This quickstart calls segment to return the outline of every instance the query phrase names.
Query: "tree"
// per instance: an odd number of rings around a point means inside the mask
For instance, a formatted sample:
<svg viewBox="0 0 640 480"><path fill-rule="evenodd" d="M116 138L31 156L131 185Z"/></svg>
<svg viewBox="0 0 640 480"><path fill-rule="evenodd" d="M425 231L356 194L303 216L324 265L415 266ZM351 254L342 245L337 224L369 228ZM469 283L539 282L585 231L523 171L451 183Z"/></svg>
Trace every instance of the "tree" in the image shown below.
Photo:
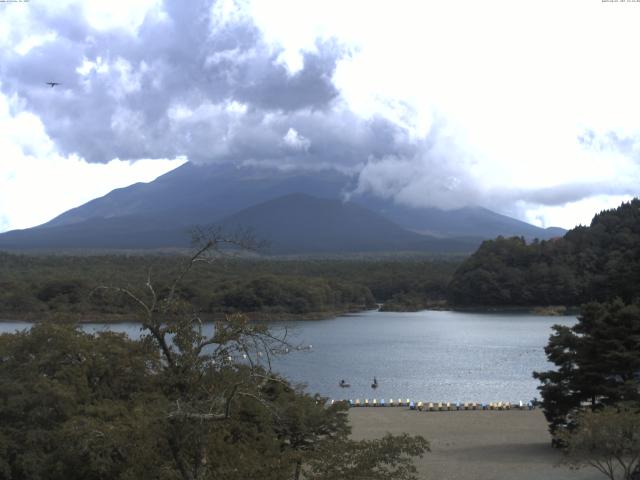
<svg viewBox="0 0 640 480"><path fill-rule="evenodd" d="M573 429L564 429L557 434L564 445L565 461L576 468L586 465L594 467L610 479L634 480L640 476L640 410L621 406L605 408L595 412L588 410L580 413L577 419L577 426Z"/></svg>
<svg viewBox="0 0 640 480"><path fill-rule="evenodd" d="M69 324L42 323L25 332L0 337L0 479L123 479L152 478L171 480L223 479L228 480L298 478L303 471L305 478L322 478L321 471L335 471L333 478L380 478L380 471L389 473L385 478L404 480L414 478L410 457L424 453L428 446L422 437L390 437L381 441L351 442L344 404L326 407L326 400L294 388L270 370L270 359L287 345L286 338L275 338L264 325L251 323L242 315L230 315L210 326L203 323L197 312L181 294L180 282L197 263L217 261L228 249L251 246L242 239L215 234L206 237L173 282L163 287L154 285L150 271L143 288L107 287L100 289L122 295L139 307L142 335L138 342L110 333L90 335ZM347 451L353 451L356 462L347 462L343 473L330 464Z"/></svg>
<svg viewBox="0 0 640 480"><path fill-rule="evenodd" d="M388 479L405 480L415 480L417 471L413 463L413 457L421 456L430 449L428 442L422 437L405 434L397 436L388 434L381 439L357 441L342 438L336 442L324 444L316 457L312 458L308 472L305 472L305 477L314 480L331 480L335 479L348 480L384 480Z"/></svg>
<svg viewBox="0 0 640 480"><path fill-rule="evenodd" d="M153 418L164 407L162 398L155 390L153 372L158 372L159 356L144 343L131 341L123 335L106 332L93 335L86 334L69 324L39 323L29 331L0 335L0 474L0 478L16 480L24 479L125 478L129 475L133 478L144 471L136 469L141 456L152 453L156 443ZM159 471L152 462L143 462L149 475Z"/></svg>
<svg viewBox="0 0 640 480"><path fill-rule="evenodd" d="M543 383L539 388L543 398L542 404L553 435L560 426L571 422L571 416L576 414L586 401L592 409L604 405L611 405L621 402L640 402L639 378L640 368L640 306L636 304L627 305L618 299L605 304L593 303L584 305L577 322L573 327L555 326L545 351L550 362L554 363L558 368L547 372L534 372L533 376Z"/></svg>
<svg viewBox="0 0 640 480"><path fill-rule="evenodd" d="M594 217L589 227L579 226L569 231L561 238L527 244L522 238L514 237L485 241L456 271L448 287L448 298L451 303L459 305L520 305L524 306L557 305L577 305L590 301L605 301L618 297L629 303L638 297L637 287L640 282L640 199L636 198L612 210L601 212Z"/></svg>

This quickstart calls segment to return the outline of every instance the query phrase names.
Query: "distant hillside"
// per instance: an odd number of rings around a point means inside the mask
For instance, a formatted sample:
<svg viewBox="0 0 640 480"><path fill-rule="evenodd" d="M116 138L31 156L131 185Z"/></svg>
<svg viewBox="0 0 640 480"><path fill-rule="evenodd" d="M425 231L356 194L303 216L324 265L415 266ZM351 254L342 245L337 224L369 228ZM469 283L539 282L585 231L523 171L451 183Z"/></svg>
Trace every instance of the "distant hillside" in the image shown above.
<svg viewBox="0 0 640 480"><path fill-rule="evenodd" d="M481 238L492 238L498 235L521 235L527 238L551 238L565 232L560 229L542 229L479 207L470 207L448 211L431 208L414 208L397 205L390 200L367 196L352 196L352 203L342 204L345 193L353 190L353 178L337 171L301 172L286 172L275 169L228 166L198 166L188 163L148 183L139 183L110 193L66 212L39 227L0 234L0 249L49 249L72 248L93 249L108 248L141 249L189 246L189 230L196 225L236 223L245 216L252 216L250 208L297 193L332 201L324 206L356 204L374 214L394 224L391 230L404 229L402 235L385 234L380 240L362 235L348 239L345 232L343 249L350 251L373 251L411 247L415 244L406 230L429 236L415 247L420 250L457 252L470 250ZM301 225L287 224L287 231L311 227L317 236L298 231L298 235L308 240L308 247L296 246L286 238L279 238L276 230L270 228L255 215L250 223L260 225L260 230L274 240L274 250L284 253L289 246L295 251L312 252L312 245L324 252L331 239L320 242L314 240L324 232L315 227L309 218L295 217ZM438 242L433 237L448 238L461 237L470 239ZM330 221L316 207L310 215ZM356 237L365 243L355 245ZM379 228L378 232L385 233L387 228ZM277 222L277 217L270 217L270 221ZM333 222L339 224L344 218Z"/></svg>
<svg viewBox="0 0 640 480"><path fill-rule="evenodd" d="M522 236L528 239L550 239L564 235L567 230L557 227L551 227L544 229L530 224L492 211L482 207L467 207L451 210L443 210L435 208L417 208L400 205L373 197L367 196L362 198L358 197L357 202L376 212L389 218L402 227L421 233L443 237L460 236L474 236L488 239L500 236Z"/></svg>
<svg viewBox="0 0 640 480"><path fill-rule="evenodd" d="M338 200L321 199L302 194L291 194L250 207L235 214L222 221L222 225L232 230L238 227L251 227L257 237L269 242L269 250L273 253L313 253L384 251L406 250L438 252L470 252L480 243L481 239L442 239L421 235L408 231L379 215L354 203L345 203Z"/></svg>
<svg viewBox="0 0 640 480"><path fill-rule="evenodd" d="M405 251L426 251L436 253L467 253L473 251L482 240L478 238L441 239L422 235L405 230L379 215L353 203L345 203L338 200L321 199L303 194L290 194L245 209L217 222L226 231L233 232L239 229L252 231L256 238L267 242L266 253L279 254ZM0 248L17 249L134 249L189 247L191 240L190 232L196 225L187 225L184 220L177 225L167 224L158 213L147 216L131 215L109 218L93 218L69 224L9 232L0 236Z"/></svg>
<svg viewBox="0 0 640 480"><path fill-rule="evenodd" d="M67 225L63 225L11 231L0 235L0 249L11 250L18 250L103 249L154 249L178 247L189 247L191 237L190 232L191 226L167 224L159 214L146 216L132 215L110 218L92 218Z"/></svg>
<svg viewBox="0 0 640 480"><path fill-rule="evenodd" d="M564 237L556 240L527 243L519 238L501 238L483 243L477 251L458 268L449 286L449 301L456 305L576 305L593 300L605 300L617 296L628 302L640 296L640 199L636 199L615 209L601 212L594 217L589 227L578 227L566 233Z"/></svg>

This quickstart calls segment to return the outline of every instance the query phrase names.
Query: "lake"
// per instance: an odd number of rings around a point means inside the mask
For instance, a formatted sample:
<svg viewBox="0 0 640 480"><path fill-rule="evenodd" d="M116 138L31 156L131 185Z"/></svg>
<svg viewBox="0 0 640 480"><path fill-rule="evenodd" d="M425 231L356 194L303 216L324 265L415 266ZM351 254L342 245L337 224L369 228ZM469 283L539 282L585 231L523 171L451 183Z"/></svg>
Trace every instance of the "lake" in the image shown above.
<svg viewBox="0 0 640 480"><path fill-rule="evenodd" d="M271 327L278 332L287 327L289 339L295 344L312 345L310 350L294 351L275 359L273 368L294 382L306 382L309 393L317 392L334 399L347 398L395 398L456 402L527 401L539 395L536 389L538 382L532 378L532 371L551 369L543 351L554 324L573 325L576 317L550 317L526 314L502 313L478 313L439 311L405 313L368 311L362 313L342 316L328 320L273 322ZM89 331L108 329L125 332L134 338L140 334L139 323L90 324L82 326ZM0 333L28 328L29 324L17 322L0 322ZM350 384L351 388L340 388L338 383L343 378ZM374 391L370 386L375 375L380 386Z"/></svg>

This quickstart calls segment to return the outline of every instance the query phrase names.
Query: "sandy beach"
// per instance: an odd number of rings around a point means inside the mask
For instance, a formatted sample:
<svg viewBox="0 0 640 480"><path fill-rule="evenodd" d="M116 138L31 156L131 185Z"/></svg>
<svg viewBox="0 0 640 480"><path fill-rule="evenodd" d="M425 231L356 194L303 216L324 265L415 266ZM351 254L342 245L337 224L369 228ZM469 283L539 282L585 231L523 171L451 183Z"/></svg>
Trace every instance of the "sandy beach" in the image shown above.
<svg viewBox="0 0 640 480"><path fill-rule="evenodd" d="M381 437L388 432L394 434L406 433L423 435L430 442L431 451L415 461L421 479L448 480L594 480L605 478L592 467L576 471L559 464L562 455L550 446L550 437L542 410L420 412L401 407L391 408L352 408L349 413L354 439L368 439Z"/></svg>

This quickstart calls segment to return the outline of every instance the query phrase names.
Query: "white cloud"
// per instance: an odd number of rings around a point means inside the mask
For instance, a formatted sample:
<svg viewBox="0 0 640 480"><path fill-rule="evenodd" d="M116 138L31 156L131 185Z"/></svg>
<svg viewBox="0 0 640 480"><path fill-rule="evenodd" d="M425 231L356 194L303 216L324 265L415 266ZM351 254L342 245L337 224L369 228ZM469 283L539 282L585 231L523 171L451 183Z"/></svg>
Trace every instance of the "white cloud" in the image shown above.
<svg viewBox="0 0 640 480"><path fill-rule="evenodd" d="M107 30L115 28L125 29L132 33L137 30L150 10L154 10L160 6L162 0L127 0L126 6L117 2L101 0L83 0L82 4L86 18L94 28L101 30Z"/></svg>
<svg viewBox="0 0 640 480"><path fill-rule="evenodd" d="M48 42L54 41L57 37L57 34L54 32L50 32L40 35L32 35L23 39L19 44L15 46L14 50L21 55L26 55L30 50L34 48L42 45Z"/></svg>
<svg viewBox="0 0 640 480"><path fill-rule="evenodd" d="M536 206L530 206L524 209L526 213L525 220L533 224L541 227L560 226L566 226L570 228L577 225L590 225L593 216L603 210L615 208L624 202L630 201L633 197L629 195L608 195L604 196L595 196L576 202L572 202L559 206L548 206L544 207Z"/></svg>
<svg viewBox="0 0 640 480"><path fill-rule="evenodd" d="M308 151L311 144L310 140L306 138L301 135L293 128L289 128L287 132L283 138L284 143L290 148L295 151Z"/></svg>
<svg viewBox="0 0 640 480"><path fill-rule="evenodd" d="M81 75L85 77L93 72L100 73L109 73L109 64L103 61L103 59L101 56L97 56L95 61L90 61L85 57L81 66L76 68L76 72Z"/></svg>
<svg viewBox="0 0 640 480"><path fill-rule="evenodd" d="M640 38L640 3L611 3L581 0L525 2L502 0L444 2L440 1L344 2L337 0L274 0L275 4L253 0L251 9L268 38L285 46L284 56L294 56L311 45L317 36L334 36L353 47L350 56L339 62L334 79L350 109L365 117L381 115L410 129L416 137L430 133L435 125L446 124L449 131L447 142L454 148L440 159L450 165L442 171L464 170L470 177L468 198L500 211L519 212L522 218L541 218L544 223L559 221L568 228L581 220L584 208L599 210L624 197L593 191L591 199L566 204L567 215L558 215L564 205L548 206L520 202L516 207L517 199L494 194L508 188L522 192L573 184L612 185L632 182L640 186L640 155L612 150L586 148L578 140L586 128L603 137L613 132L620 136L640 139L637 114L640 109L640 64L633 61ZM423 158L403 159L414 164L386 171L394 178L379 179L382 194L388 193L384 185L407 182L395 198L414 204L433 204L434 200L453 206L462 200L457 189L455 198L421 186L430 184L435 169L422 169ZM286 20L277 14L287 10ZM370 168L381 168L384 162Z"/></svg>

